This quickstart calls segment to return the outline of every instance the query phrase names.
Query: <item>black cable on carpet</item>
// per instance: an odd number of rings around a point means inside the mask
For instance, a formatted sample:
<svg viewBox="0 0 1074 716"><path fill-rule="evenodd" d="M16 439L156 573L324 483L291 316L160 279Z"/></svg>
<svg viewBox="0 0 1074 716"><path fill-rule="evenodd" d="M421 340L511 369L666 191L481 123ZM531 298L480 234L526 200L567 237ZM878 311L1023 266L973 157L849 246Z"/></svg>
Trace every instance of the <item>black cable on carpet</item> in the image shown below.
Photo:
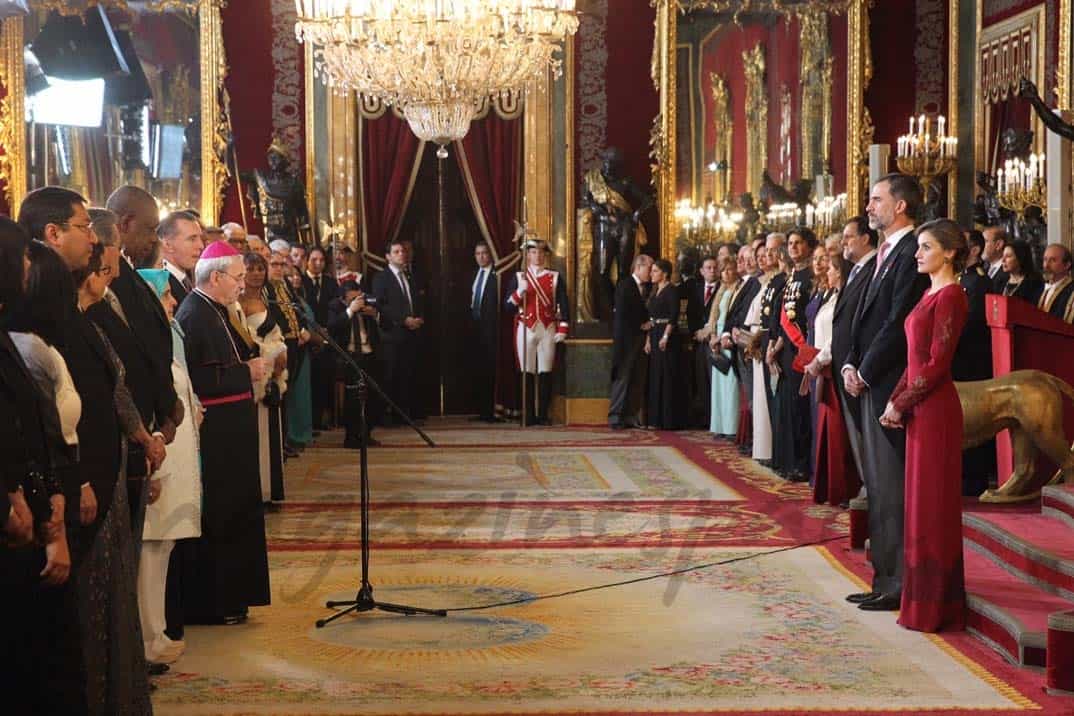
<svg viewBox="0 0 1074 716"><path fill-rule="evenodd" d="M560 592L476 606L450 608L442 610L451 613L476 611L523 604L575 595L588 592L595 591L677 576L682 574L735 563L748 561L762 557L847 539L847 534L756 553L749 554L714 562L694 565L667 572Z"/></svg>

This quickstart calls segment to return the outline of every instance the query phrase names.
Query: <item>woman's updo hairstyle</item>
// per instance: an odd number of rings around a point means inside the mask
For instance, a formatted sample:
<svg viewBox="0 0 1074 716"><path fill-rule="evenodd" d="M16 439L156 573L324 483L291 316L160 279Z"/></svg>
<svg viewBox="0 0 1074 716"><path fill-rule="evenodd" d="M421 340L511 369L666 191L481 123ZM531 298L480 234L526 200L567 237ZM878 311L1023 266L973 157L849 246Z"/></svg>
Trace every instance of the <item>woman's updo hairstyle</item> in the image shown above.
<svg viewBox="0 0 1074 716"><path fill-rule="evenodd" d="M917 236L927 232L934 238L944 251L956 251L952 261L954 272L957 276L964 270L969 254L969 245L961 227L955 222L946 218L939 218L925 223L917 229Z"/></svg>

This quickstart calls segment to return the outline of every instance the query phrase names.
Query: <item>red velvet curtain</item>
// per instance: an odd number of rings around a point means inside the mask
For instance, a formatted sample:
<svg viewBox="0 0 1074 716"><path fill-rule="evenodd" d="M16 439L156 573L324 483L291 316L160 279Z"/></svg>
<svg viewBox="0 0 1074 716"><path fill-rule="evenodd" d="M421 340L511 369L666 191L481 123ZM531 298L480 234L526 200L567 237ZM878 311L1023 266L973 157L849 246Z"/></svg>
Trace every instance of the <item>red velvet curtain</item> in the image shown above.
<svg viewBox="0 0 1074 716"><path fill-rule="evenodd" d="M420 160L420 150L423 144L414 134L406 122L389 110L375 120L360 119L360 161L361 182L360 197L362 216L362 241L364 250L383 260L388 243L398 232L410 199Z"/></svg>
<svg viewBox="0 0 1074 716"><path fill-rule="evenodd" d="M513 319L503 308L506 299L505 290L509 273L517 264L518 253L513 241L515 231L514 222L519 215L521 189L523 120L519 118L506 120L491 111L486 118L473 122L466 138L456 144L457 156L473 209L487 241L491 244L500 278L499 286L501 313L500 348L497 363L497 404L509 412L517 408L519 387L518 375L514 360L513 333Z"/></svg>

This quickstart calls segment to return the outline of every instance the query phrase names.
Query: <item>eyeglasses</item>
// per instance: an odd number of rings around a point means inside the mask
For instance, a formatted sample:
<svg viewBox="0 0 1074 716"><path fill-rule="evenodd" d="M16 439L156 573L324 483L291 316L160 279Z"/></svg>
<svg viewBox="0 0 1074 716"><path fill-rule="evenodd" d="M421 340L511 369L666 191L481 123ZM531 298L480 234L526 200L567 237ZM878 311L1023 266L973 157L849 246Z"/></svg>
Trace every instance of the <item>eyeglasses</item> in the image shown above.
<svg viewBox="0 0 1074 716"><path fill-rule="evenodd" d="M245 281L246 272L236 275L226 271L221 270L216 272L225 275L231 278L237 282L242 283Z"/></svg>
<svg viewBox="0 0 1074 716"><path fill-rule="evenodd" d="M89 224L77 224L70 222L63 222L61 225L65 226L72 229L77 229L85 234L92 234L92 226Z"/></svg>

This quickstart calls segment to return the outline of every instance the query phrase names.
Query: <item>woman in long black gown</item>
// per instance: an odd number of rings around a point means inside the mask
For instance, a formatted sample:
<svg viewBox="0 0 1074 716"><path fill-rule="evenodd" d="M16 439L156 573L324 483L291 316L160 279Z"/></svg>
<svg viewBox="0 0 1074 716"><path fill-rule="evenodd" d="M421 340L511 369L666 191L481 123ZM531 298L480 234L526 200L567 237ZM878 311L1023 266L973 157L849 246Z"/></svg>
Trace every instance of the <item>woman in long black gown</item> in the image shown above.
<svg viewBox="0 0 1074 716"><path fill-rule="evenodd" d="M679 372L679 343L676 331L680 309L680 297L678 288L671 283L672 266L667 259L657 259L651 268L652 292L647 304L652 324L645 350L649 357L647 423L650 428L676 430L682 426L681 407L683 393Z"/></svg>

